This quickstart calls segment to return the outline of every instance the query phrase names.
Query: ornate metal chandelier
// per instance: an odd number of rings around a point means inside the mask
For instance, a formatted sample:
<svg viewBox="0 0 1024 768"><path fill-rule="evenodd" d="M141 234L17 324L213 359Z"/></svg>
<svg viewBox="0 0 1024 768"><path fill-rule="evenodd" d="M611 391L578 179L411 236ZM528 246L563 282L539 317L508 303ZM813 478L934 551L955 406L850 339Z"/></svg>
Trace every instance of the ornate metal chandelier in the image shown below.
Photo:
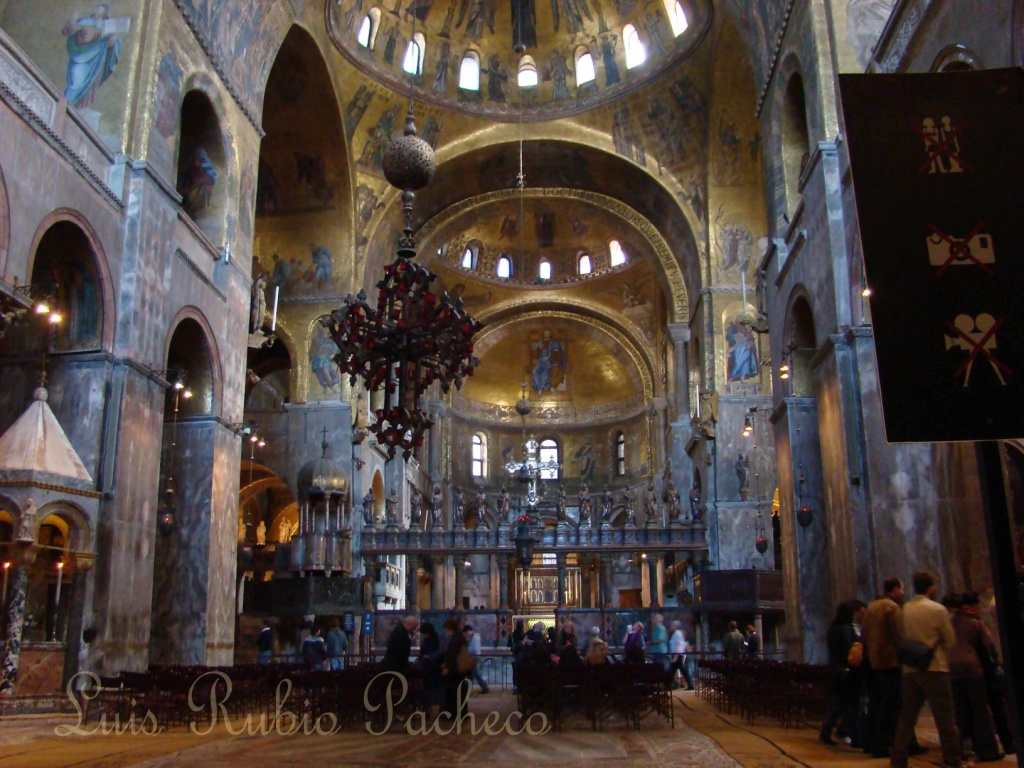
<svg viewBox="0 0 1024 768"><path fill-rule="evenodd" d="M473 356L473 335L483 326L464 310L461 298L451 301L447 293L440 296L430 288L437 275L411 260L416 254L412 228L412 205L416 191L428 183L435 169L434 149L417 135L411 104L403 136L392 142L383 159L383 171L389 183L403 191L403 228L395 261L384 268L384 277L378 284L377 308L370 307L365 291L345 297L344 306L333 311L326 325L340 352L334 359L353 385L361 377L369 393L384 387L384 406L375 411L376 421L369 427L391 459L400 448L406 460L423 441L423 434L433 423L419 406L419 399L435 381L446 394L453 384L460 389L464 377L471 375L479 360Z"/></svg>

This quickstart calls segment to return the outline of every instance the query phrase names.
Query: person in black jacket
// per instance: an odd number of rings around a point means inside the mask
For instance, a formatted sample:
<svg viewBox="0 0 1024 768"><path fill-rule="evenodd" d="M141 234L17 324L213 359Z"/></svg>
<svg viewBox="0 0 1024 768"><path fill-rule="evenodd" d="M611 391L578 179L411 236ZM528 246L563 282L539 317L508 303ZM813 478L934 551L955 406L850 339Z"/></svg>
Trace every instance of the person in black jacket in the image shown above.
<svg viewBox="0 0 1024 768"><path fill-rule="evenodd" d="M429 713L433 712L434 707L438 707L443 703L444 689L444 679L441 673L442 662L445 650L433 625L426 621L420 628L420 640L419 655L416 665L424 681L424 688L422 706Z"/></svg>
<svg viewBox="0 0 1024 768"><path fill-rule="evenodd" d="M835 704L824 720L820 734L820 741L826 744L835 744L832 734L837 723L842 722L842 730L851 737L853 746L860 748L859 724L857 715L861 683L860 671L849 666L850 648L861 639L854 623L854 613L859 607L857 601L850 601L839 605L834 620L828 629L827 638L829 665L833 674L831 692L836 698Z"/></svg>
<svg viewBox="0 0 1024 768"><path fill-rule="evenodd" d="M443 629L448 638L448 644L445 651L441 674L444 678L445 696L445 701L442 714L450 718L463 716L468 709L468 701L471 685L465 686L463 693L463 704L462 711L458 711L459 688L467 675L459 673L457 661L460 649L466 646L466 640L455 619L449 619L444 622Z"/></svg>
<svg viewBox="0 0 1024 768"><path fill-rule="evenodd" d="M389 671L405 674L408 670L411 651L412 637L418 627L418 618L410 614L396 624L389 637L386 648L380 667L380 671Z"/></svg>

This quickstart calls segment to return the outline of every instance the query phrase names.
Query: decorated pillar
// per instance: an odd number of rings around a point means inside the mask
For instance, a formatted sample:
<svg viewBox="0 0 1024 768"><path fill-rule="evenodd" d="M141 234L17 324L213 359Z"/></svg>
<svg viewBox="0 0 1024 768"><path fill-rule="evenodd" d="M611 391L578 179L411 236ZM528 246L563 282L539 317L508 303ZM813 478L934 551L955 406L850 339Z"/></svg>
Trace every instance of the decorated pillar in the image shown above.
<svg viewBox="0 0 1024 768"><path fill-rule="evenodd" d="M465 562L465 556L460 554L451 556L455 574L455 583L454 608L460 611L463 607L464 580Z"/></svg>
<svg viewBox="0 0 1024 768"><path fill-rule="evenodd" d="M508 555L498 555L498 562L499 590L499 609L508 609L508 568L510 559Z"/></svg>
<svg viewBox="0 0 1024 768"><path fill-rule="evenodd" d="M563 552L556 555L557 569L557 573L558 587L556 600L558 609L563 609L565 605L566 579L566 556Z"/></svg>
<svg viewBox="0 0 1024 768"><path fill-rule="evenodd" d="M412 555L406 555L407 598L408 602L407 607L410 610L419 610L418 580L419 558Z"/></svg>
<svg viewBox="0 0 1024 768"><path fill-rule="evenodd" d="M648 554L647 563L649 574L650 596L650 607L661 607L664 605L661 581L659 578L659 567L660 555Z"/></svg>
<svg viewBox="0 0 1024 768"><path fill-rule="evenodd" d="M434 559L431 565L432 582L431 605L431 610L440 610L443 606L443 585L444 571L442 559Z"/></svg>
<svg viewBox="0 0 1024 768"><path fill-rule="evenodd" d="M24 625L28 579L28 567L34 558L37 550L31 540L20 540L15 543L15 549L12 566L13 572L10 580L7 615L7 637L4 650L2 677L0 681L0 696L11 696L15 694L16 680L21 650L21 643Z"/></svg>
<svg viewBox="0 0 1024 768"><path fill-rule="evenodd" d="M668 333L673 345L673 368L670 381L670 396L675 406L675 420L679 422L688 423L690 415L689 387L688 352L688 343L690 339L690 328L684 323L672 323L667 326Z"/></svg>

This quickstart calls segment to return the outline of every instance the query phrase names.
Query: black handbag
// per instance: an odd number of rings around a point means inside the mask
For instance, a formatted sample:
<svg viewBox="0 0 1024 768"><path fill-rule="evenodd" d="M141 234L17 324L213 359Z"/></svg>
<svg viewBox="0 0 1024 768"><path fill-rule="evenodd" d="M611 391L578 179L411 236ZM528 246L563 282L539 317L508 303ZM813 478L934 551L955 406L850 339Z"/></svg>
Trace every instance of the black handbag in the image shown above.
<svg viewBox="0 0 1024 768"><path fill-rule="evenodd" d="M904 639L899 646L898 657L900 663L920 671L926 671L931 664L935 652L935 648L925 643L919 641Z"/></svg>

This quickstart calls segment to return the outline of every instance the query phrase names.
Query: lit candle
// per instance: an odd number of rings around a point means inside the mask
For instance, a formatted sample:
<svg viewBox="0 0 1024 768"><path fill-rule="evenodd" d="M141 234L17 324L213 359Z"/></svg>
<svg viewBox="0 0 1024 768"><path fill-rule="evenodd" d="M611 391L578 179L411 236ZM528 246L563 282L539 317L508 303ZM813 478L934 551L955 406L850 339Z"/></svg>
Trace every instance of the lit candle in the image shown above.
<svg viewBox="0 0 1024 768"><path fill-rule="evenodd" d="M3 605L6 605L7 596L8 576L11 563L9 562L3 562L3 589L2 596L0 596Z"/></svg>
<svg viewBox="0 0 1024 768"><path fill-rule="evenodd" d="M271 330L272 332L276 330L276 323L278 308L278 303L280 290L280 286L275 286L274 303L273 308Z"/></svg>
<svg viewBox="0 0 1024 768"><path fill-rule="evenodd" d="M57 563L58 572L58 576L56 589L55 606L55 614L59 607L62 579L62 574L64 565L63 560ZM56 618L55 623L56 625Z"/></svg>

